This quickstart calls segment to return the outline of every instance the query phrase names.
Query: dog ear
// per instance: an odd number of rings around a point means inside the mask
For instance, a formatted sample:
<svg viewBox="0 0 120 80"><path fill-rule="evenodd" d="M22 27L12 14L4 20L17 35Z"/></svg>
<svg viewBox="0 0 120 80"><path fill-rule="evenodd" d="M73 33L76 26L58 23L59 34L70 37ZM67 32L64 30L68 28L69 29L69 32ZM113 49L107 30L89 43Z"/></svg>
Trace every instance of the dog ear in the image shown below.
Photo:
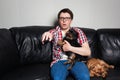
<svg viewBox="0 0 120 80"><path fill-rule="evenodd" d="M77 37L78 35L78 33L72 28L68 31L71 31L69 32L73 34L73 38L74 36Z"/></svg>

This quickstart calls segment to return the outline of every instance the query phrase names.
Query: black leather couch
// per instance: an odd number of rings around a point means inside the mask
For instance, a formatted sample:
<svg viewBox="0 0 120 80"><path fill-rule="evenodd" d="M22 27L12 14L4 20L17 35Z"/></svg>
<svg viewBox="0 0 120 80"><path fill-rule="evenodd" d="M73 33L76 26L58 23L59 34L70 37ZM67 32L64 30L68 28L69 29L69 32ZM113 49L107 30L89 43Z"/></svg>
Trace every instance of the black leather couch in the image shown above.
<svg viewBox="0 0 120 80"><path fill-rule="evenodd" d="M25 26L23 27L13 27L9 29L3 28L0 29L0 80L50 80L50 66L49 66L52 59L52 45L51 43L46 41L44 46L41 42L41 37L42 33L53 27L51 26ZM104 60L108 63L114 65L115 65L115 69L108 72L109 73L106 79L103 80L119 80L120 80L120 75L119 77L120 71L120 29L100 29L96 30L88 28L81 28L86 34L88 38L89 43L92 53L91 57L96 57ZM91 80L102 80L101 78L91 78ZM75 80L70 76L66 79L69 80Z"/></svg>

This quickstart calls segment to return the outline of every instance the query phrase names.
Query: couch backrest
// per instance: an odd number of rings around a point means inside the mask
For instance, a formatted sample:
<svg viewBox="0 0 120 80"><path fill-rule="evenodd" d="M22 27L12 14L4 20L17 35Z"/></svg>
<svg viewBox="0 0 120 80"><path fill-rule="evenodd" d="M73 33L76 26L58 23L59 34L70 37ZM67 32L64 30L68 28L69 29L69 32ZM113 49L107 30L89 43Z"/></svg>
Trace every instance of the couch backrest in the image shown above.
<svg viewBox="0 0 120 80"><path fill-rule="evenodd" d="M44 63L49 62L51 61L52 47L51 43L49 42L47 42L43 45L41 42L41 37L42 33L50 29L50 27L40 26L27 26L25 27L14 27L10 29L11 32L13 36L17 46L18 50L19 50L20 62L23 64L39 63Z"/></svg>
<svg viewBox="0 0 120 80"><path fill-rule="evenodd" d="M9 70L10 70L18 66L19 62L19 60L18 51L14 41L13 40L13 39L9 30L7 29L0 29L0 76L1 76L6 72Z"/></svg>
<svg viewBox="0 0 120 80"><path fill-rule="evenodd" d="M54 27L51 26L28 26L24 27L14 27L10 29L17 45L18 47L20 57L21 63L27 64L28 63L49 62L52 60L51 57L52 51L52 47L50 42L48 42L44 45L42 45L41 40L41 36L43 33L43 32L47 31L52 28ZM85 28L81 28L85 33L88 38L88 40L92 53L91 57L92 56L95 56L97 50L96 49L96 31L93 29Z"/></svg>
<svg viewBox="0 0 120 80"><path fill-rule="evenodd" d="M120 66L120 29L99 29L97 32L98 40L99 40L98 44L99 48L99 53L98 53L100 58L104 60L110 64L113 64L117 66Z"/></svg>

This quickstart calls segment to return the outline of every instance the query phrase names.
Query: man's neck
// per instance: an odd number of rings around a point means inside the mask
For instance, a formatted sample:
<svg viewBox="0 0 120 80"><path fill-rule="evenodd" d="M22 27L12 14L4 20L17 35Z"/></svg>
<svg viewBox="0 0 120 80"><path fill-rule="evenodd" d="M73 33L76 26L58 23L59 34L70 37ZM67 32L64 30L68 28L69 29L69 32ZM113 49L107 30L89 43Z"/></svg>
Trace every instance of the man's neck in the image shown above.
<svg viewBox="0 0 120 80"><path fill-rule="evenodd" d="M62 29L62 30L65 34L68 30L69 31L70 28L66 28L68 29Z"/></svg>

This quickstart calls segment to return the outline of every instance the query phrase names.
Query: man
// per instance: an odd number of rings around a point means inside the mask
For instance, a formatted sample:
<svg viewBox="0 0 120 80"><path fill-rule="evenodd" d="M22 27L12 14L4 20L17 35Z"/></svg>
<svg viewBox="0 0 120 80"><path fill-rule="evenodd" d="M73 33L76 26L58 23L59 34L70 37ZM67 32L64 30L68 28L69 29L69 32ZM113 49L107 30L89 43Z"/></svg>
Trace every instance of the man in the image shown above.
<svg viewBox="0 0 120 80"><path fill-rule="evenodd" d="M69 74L74 76L76 80L90 80L89 71L86 65L82 62L79 62L81 61L75 63L71 70L68 71L67 69L69 65L70 64L64 65L65 60L66 62L68 57L64 52L66 51L70 51L74 53L78 54L82 56L90 56L91 52L89 46L86 36L81 29L74 27L72 27L70 26L72 22L73 18L73 14L71 10L67 8L64 9L62 9L58 14L58 19L59 25L54 29L52 29L44 33L43 32L42 38L42 42L44 45L44 41L47 40L52 41L53 43L53 60L51 64L51 76L53 80L66 80L66 78ZM71 46L69 42L65 41L65 43L62 48L58 45L57 44L58 40L62 40L65 36L66 32L70 29L73 28L78 34L78 42L81 46L82 47L77 47Z"/></svg>

